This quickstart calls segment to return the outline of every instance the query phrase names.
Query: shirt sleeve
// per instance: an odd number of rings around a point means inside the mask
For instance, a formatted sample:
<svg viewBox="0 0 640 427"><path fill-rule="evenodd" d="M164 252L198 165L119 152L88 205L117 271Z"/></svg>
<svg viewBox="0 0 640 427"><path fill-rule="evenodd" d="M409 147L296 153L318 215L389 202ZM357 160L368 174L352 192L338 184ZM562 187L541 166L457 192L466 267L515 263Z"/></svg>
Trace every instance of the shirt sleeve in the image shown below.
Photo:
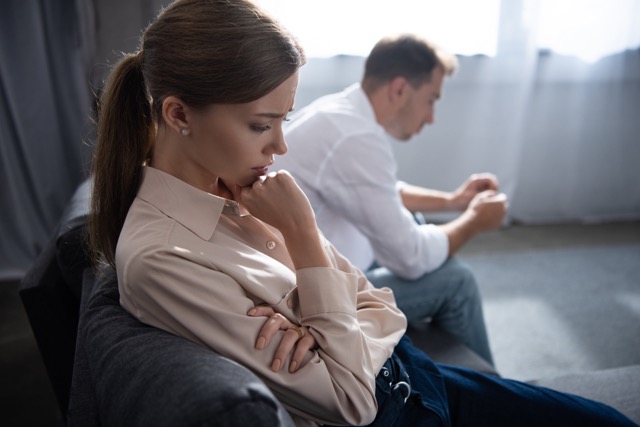
<svg viewBox="0 0 640 427"><path fill-rule="evenodd" d="M377 411L375 396L375 378L384 361L390 356L405 330L406 320L395 304L392 293L387 289L375 289L359 271L353 268L328 245L328 250L336 268L305 268L295 272L297 300L301 319L290 319L307 326L318 342L319 348L308 353L305 365L295 373L288 373L289 358L284 363L285 368L276 373L271 371L270 366L283 332L279 332L264 350L255 349L256 340L266 318L251 317L246 314L255 304L250 291L250 275L225 272L225 266L235 260L208 257L198 250L186 250L179 245L162 243L155 245L143 245L144 249L129 257L119 276L122 305L142 321L204 345L249 368L261 377L288 410L297 416L324 424L342 424L359 425L371 423Z"/></svg>
<svg viewBox="0 0 640 427"><path fill-rule="evenodd" d="M449 244L446 234L438 227L432 224L416 224L412 215L403 205L399 190L405 184L397 180L395 159L390 143L379 135L371 132L348 136L336 146L334 150L325 160L316 186L327 204L334 210L345 217L369 239L377 262L399 276L408 279L415 279L440 267L448 257Z"/></svg>

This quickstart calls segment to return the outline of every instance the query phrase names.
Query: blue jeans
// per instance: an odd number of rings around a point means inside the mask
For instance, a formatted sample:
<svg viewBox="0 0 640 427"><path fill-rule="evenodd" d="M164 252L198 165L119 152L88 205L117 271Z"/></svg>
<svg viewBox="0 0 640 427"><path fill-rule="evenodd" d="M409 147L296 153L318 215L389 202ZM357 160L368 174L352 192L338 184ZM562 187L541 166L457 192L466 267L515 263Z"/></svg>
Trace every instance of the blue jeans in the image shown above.
<svg viewBox="0 0 640 427"><path fill-rule="evenodd" d="M634 422L607 405L577 396L517 381L484 374L467 369L433 363L425 353L415 347L408 338L404 337L397 346L392 356L385 364L377 377L376 397L378 404L378 413L371 427L473 426L478 427L488 426L495 427L508 426L529 427L606 426L637 426Z"/></svg>
<svg viewBox="0 0 640 427"><path fill-rule="evenodd" d="M388 287L392 289L398 306L407 317L409 323L419 328L419 323L429 319L450 334L456 337L475 352L493 365L493 360L490 348L483 314L481 296L475 279L469 268L462 262L455 257L449 259L438 269L415 280L402 279L383 267L374 267L365 273L370 282L377 287Z"/></svg>

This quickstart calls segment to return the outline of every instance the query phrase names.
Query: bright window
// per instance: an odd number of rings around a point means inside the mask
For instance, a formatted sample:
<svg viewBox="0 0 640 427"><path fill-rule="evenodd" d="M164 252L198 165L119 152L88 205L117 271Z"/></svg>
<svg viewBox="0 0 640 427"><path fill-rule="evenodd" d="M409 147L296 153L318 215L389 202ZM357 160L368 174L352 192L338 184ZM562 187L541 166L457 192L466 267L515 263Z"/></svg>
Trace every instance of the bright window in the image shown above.
<svg viewBox="0 0 640 427"><path fill-rule="evenodd" d="M500 35L512 39L514 35L513 30L520 31L513 40L529 40L532 44L523 44L522 48L545 48L561 54L576 56L586 61L594 61L605 55L629 48L640 47L640 0L507 0L503 8L500 0L256 0L291 30L299 38L309 57L325 57L341 54L366 56L377 40L386 35L403 32L412 32L423 36L451 52L463 55L483 54L491 56L496 55Z"/></svg>
<svg viewBox="0 0 640 427"><path fill-rule="evenodd" d="M542 0L539 12L537 31L537 47L549 49L557 53L576 56L589 62L595 61L603 56L627 49L640 46L640 1L636 0Z"/></svg>
<svg viewBox="0 0 640 427"><path fill-rule="evenodd" d="M392 0L388 1L370 0L256 0L269 11L297 36L309 56L324 57L340 54L348 54L366 56L375 43L382 37L391 34L405 32L420 34L449 51L461 54L480 54L495 55L498 30L500 0Z"/></svg>

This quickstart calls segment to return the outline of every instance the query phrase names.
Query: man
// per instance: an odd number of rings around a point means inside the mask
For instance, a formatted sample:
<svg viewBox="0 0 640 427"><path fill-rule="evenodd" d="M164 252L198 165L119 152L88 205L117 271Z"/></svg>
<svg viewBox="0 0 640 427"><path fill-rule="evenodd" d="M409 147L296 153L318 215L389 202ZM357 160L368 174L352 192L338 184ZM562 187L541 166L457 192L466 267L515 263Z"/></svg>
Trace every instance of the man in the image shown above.
<svg viewBox="0 0 640 427"><path fill-rule="evenodd" d="M392 150L392 140L407 141L425 125L433 122L435 103L441 96L444 77L452 74L457 66L455 57L446 55L424 40L412 35L382 38L375 46L366 60L363 80L339 93L322 97L293 115L284 132L290 151L276 161L275 167L290 171L309 198L316 214L318 225L329 240L356 265L363 269L373 285L392 287L399 306L414 326L428 318L459 339L492 364L492 358L483 317L480 294L472 272L453 256L468 240L479 233L500 228L508 204L504 194L498 194L498 180L491 174L473 175L452 193L428 189L399 182L396 176L397 165ZM463 210L455 220L441 225L419 224L411 212Z"/></svg>

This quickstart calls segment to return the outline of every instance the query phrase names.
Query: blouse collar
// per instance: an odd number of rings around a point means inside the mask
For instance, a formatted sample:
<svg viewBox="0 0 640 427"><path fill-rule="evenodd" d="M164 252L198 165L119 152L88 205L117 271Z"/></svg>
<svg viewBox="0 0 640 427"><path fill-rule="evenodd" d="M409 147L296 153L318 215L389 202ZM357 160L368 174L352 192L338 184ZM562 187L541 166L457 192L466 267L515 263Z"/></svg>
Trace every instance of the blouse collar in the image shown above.
<svg viewBox="0 0 640 427"><path fill-rule="evenodd" d="M167 173L149 166L144 166L142 182L137 197L151 204L168 216L183 225L204 240L210 240L216 228L222 214L232 216L240 216L238 202L217 196L199 189Z"/></svg>

